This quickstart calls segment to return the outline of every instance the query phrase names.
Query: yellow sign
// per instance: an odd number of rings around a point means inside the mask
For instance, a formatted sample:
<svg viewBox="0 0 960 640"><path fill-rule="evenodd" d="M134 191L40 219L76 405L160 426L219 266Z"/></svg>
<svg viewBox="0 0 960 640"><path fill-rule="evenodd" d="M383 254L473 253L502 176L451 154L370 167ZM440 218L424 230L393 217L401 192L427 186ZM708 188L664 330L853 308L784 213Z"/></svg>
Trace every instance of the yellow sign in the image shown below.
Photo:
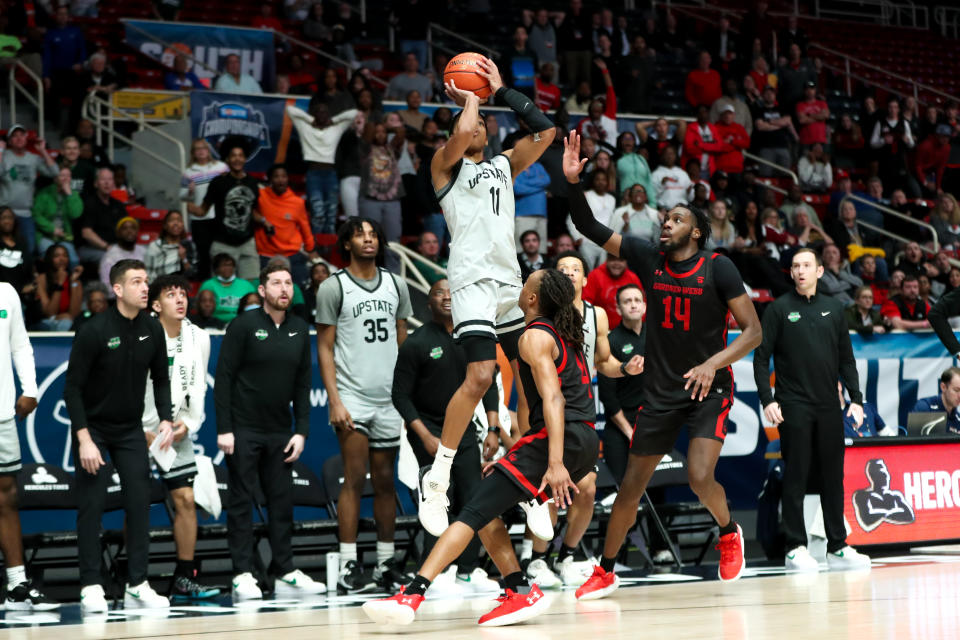
<svg viewBox="0 0 960 640"><path fill-rule="evenodd" d="M184 118L189 114L189 99L188 94L179 92L165 92L130 90L123 90L112 93L112 105L119 111L135 116L142 112L146 120L172 120Z"/></svg>

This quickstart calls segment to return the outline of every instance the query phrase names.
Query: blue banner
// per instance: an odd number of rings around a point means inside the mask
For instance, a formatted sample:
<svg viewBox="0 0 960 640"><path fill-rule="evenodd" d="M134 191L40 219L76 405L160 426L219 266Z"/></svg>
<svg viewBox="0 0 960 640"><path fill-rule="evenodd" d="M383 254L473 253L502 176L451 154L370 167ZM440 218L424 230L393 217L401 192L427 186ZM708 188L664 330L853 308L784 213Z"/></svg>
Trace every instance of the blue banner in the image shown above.
<svg viewBox="0 0 960 640"><path fill-rule="evenodd" d="M211 87L215 76L222 72L228 55L235 54L240 57L242 73L253 77L265 92L274 89L276 75L274 37L270 30L184 23L124 19L126 43L131 47L171 68L175 56L179 53L188 54L187 65L207 87Z"/></svg>
<svg viewBox="0 0 960 640"><path fill-rule="evenodd" d="M874 403L886 424L905 425L907 415L918 398L938 393L939 374L954 363L932 333L886 335L867 338L851 335L866 401ZM39 394L37 410L18 425L23 462L45 462L72 471L70 423L62 396L72 338L35 334L31 338L35 353ZM733 364L735 380L735 400L730 415L730 427L718 469L718 478L725 487L729 498L737 508L753 508L766 471L766 463L763 457L767 442L762 426L762 412L753 376L752 356ZM302 460L320 476L323 460L338 452L338 444L328 421L327 398L316 361L316 351L312 348L311 431ZM194 437L195 450L212 458L217 465L223 460L216 446L215 411L213 400L214 375L222 337L216 334L212 339L204 426ZM25 529L35 530L39 527L63 529L73 527L72 517L53 517L49 514L24 513Z"/></svg>

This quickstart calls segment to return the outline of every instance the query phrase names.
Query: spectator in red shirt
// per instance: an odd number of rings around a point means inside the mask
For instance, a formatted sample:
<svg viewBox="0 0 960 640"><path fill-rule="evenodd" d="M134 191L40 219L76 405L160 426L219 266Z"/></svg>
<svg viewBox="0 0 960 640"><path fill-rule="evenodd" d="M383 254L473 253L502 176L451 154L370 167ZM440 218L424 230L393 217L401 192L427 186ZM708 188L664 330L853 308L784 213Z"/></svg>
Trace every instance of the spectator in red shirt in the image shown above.
<svg viewBox="0 0 960 640"><path fill-rule="evenodd" d="M272 29L276 31L282 31L282 25L278 19L273 14L273 6L269 3L265 3L261 6L260 15L255 17L252 22L252 26L255 28Z"/></svg>
<svg viewBox="0 0 960 640"><path fill-rule="evenodd" d="M907 331L931 328L927 318L930 308L930 304L919 297L919 283L917 275L909 274L903 278L900 293L889 298L881 308L881 313L884 317L889 318L894 329L899 329Z"/></svg>
<svg viewBox="0 0 960 640"><path fill-rule="evenodd" d="M683 157L688 160L694 158L700 160L702 173L701 177L708 179L717 170L716 159L719 154L729 151L729 147L721 142L719 134L715 125L709 122L709 107L702 105L698 108L697 123L692 123L687 127L684 139L682 153Z"/></svg>
<svg viewBox="0 0 960 640"><path fill-rule="evenodd" d="M548 62L541 65L539 75L534 79L535 93L535 97L534 101L537 107L545 112L549 110L558 108L561 104L561 93L559 87L552 82L555 73L553 64Z"/></svg>
<svg viewBox="0 0 960 640"><path fill-rule="evenodd" d="M619 288L627 284L635 284L643 288L635 272L628 269L626 260L612 254L607 254L607 261L590 272L582 294L583 300L603 308L607 313L610 330L621 323L621 317L617 310L616 293Z"/></svg>
<svg viewBox="0 0 960 640"><path fill-rule="evenodd" d="M735 107L730 103L721 108L720 120L714 125L720 142L728 147L727 151L716 156L716 170L724 171L730 174L737 175L743 172L744 164L743 150L750 147L750 137L745 128L735 120L736 116Z"/></svg>
<svg viewBox="0 0 960 640"><path fill-rule="evenodd" d="M800 145L808 146L818 143L823 144L827 143L827 131L826 122L830 115L829 107L825 101L818 99L816 92L816 83L811 81L806 83L804 90L804 99L797 103L796 110L797 119L800 125L799 136Z"/></svg>
<svg viewBox="0 0 960 640"><path fill-rule="evenodd" d="M952 130L949 124L938 124L934 135L928 137L916 147L915 169L916 177L922 188L925 197L934 197L943 193L942 186L942 178L951 153L950 140Z"/></svg>
<svg viewBox="0 0 960 640"><path fill-rule="evenodd" d="M591 101L588 110L588 117L580 121L576 128L582 138L590 138L596 141L598 148L604 148L611 152L615 151L616 139L618 134L617 121L617 100L610 74L605 62L598 57L594 63L601 71L606 87L606 92L604 100L595 99Z"/></svg>
<svg viewBox="0 0 960 640"><path fill-rule="evenodd" d="M695 107L703 106L710 107L714 101L722 96L721 76L716 70L711 68L712 59L708 51L702 51L699 56L697 69L691 70L686 79L685 95L688 103Z"/></svg>
<svg viewBox="0 0 960 640"><path fill-rule="evenodd" d="M762 92L769 82L769 68L764 56L756 56L753 61L752 68L747 75L753 79L757 92Z"/></svg>

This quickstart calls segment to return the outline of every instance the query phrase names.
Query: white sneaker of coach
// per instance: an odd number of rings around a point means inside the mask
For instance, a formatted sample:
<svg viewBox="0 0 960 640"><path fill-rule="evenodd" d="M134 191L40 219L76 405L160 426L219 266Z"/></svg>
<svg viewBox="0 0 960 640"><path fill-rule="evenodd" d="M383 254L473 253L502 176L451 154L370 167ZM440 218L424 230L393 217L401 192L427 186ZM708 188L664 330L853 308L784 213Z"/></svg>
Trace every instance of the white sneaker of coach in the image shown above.
<svg viewBox="0 0 960 640"><path fill-rule="evenodd" d="M277 595L311 595L326 593L326 585L321 582L314 581L311 577L299 570L295 570L275 580L274 590Z"/></svg>
<svg viewBox="0 0 960 640"><path fill-rule="evenodd" d="M785 569L789 571L812 572L818 572L820 569L818 561L811 555L805 546L802 545L788 551L785 556Z"/></svg>
<svg viewBox="0 0 960 640"><path fill-rule="evenodd" d="M871 557L860 553L850 546L846 546L835 552L827 552L827 564L831 570L868 569L871 567Z"/></svg>
<svg viewBox="0 0 960 640"><path fill-rule="evenodd" d="M428 588L425 594L426 599L430 600L443 599L455 599L462 598L470 593L469 591L458 583L456 577L457 565L450 565L447 570L438 575Z"/></svg>
<svg viewBox="0 0 960 640"><path fill-rule="evenodd" d="M470 574L456 575L456 585L471 594L490 594L494 595L499 594L501 590L499 583L489 578L487 573L481 568L477 566Z"/></svg>
<svg viewBox="0 0 960 640"><path fill-rule="evenodd" d="M449 525L447 510L449 505L449 501L446 494L448 487L448 483L442 484L431 479L431 471L427 470L420 477L420 496L418 508L418 517L425 530L433 536L440 537Z"/></svg>
<svg viewBox="0 0 960 640"><path fill-rule="evenodd" d="M233 597L239 600L259 599L262 598L262 591L258 585L256 578L249 572L245 572L235 576L232 582L232 591Z"/></svg>
<svg viewBox="0 0 960 640"><path fill-rule="evenodd" d="M80 602L82 613L100 613L108 611L108 604L106 600L104 590L100 584L86 586L82 588L80 596Z"/></svg>
<svg viewBox="0 0 960 640"><path fill-rule="evenodd" d="M170 605L168 598L157 594L150 585L147 580L142 583L134 586L128 584L125 589L124 598L124 608L130 608L154 609L169 608Z"/></svg>
<svg viewBox="0 0 960 640"><path fill-rule="evenodd" d="M519 505L526 515L526 522L527 526L534 535L539 538L546 541L552 541L554 537L554 528L550 516L549 502L541 503L535 498L527 502L521 502Z"/></svg>

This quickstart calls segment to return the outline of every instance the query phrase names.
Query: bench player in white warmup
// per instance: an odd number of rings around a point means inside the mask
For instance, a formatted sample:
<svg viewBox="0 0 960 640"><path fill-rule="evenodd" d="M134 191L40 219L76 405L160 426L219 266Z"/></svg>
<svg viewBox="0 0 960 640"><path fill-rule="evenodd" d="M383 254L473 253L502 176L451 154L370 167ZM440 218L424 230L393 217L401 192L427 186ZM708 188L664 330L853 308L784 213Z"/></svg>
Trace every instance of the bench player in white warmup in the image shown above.
<svg viewBox="0 0 960 640"><path fill-rule="evenodd" d="M517 343L524 326L523 315L517 304L521 288L521 276L514 243L514 204L513 179L537 160L555 138L555 126L523 93L504 87L497 66L487 58L479 62L496 102L509 106L533 133L517 142L516 146L488 160L482 160L487 137L485 124L479 113L480 99L472 92L458 89L452 81L445 85L447 95L464 109L453 119L451 139L433 157L431 168L432 181L452 237L448 269L455 339L463 345L468 364L465 380L452 397L446 411L440 443L432 468L424 474L421 483L420 521L429 533L439 537L448 526L447 497L451 465L461 438L493 376L496 362L496 341L500 342L516 376Z"/></svg>

